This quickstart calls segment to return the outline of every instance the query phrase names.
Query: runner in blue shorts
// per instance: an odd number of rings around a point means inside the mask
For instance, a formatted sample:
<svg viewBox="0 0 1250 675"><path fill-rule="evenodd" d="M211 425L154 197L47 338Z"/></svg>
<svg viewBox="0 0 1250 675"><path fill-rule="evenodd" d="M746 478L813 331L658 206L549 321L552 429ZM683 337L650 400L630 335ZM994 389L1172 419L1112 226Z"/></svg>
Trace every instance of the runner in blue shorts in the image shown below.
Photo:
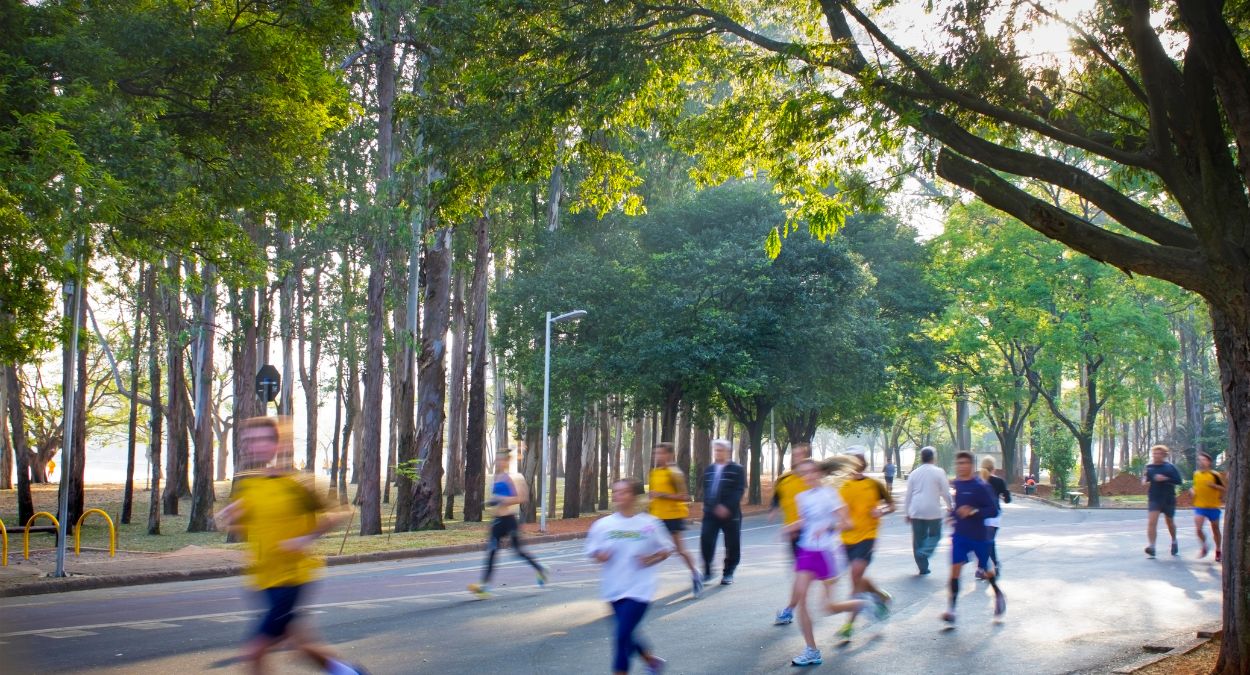
<svg viewBox="0 0 1250 675"><path fill-rule="evenodd" d="M995 595L994 616L1000 616L1006 611L1006 599L996 581L994 570L989 569L990 551L990 539L985 520L997 516L999 510L997 497L990 486L974 474L974 456L967 452L959 452L955 458L956 478L951 484L955 493L953 514L952 561L949 588L949 608L941 617L947 623L955 623L955 611L959 589L960 574L970 555L976 555L979 569L985 569L985 577L992 587Z"/></svg>

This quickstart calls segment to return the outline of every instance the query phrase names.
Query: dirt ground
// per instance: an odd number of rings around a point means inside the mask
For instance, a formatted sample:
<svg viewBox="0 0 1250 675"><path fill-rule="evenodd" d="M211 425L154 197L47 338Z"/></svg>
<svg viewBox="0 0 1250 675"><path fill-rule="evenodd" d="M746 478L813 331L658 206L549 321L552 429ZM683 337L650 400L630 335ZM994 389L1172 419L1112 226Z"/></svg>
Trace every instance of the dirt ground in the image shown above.
<svg viewBox="0 0 1250 675"><path fill-rule="evenodd" d="M1220 646L1220 641L1217 637L1187 653L1169 657L1136 672L1142 675L1209 675L1214 672L1218 657Z"/></svg>

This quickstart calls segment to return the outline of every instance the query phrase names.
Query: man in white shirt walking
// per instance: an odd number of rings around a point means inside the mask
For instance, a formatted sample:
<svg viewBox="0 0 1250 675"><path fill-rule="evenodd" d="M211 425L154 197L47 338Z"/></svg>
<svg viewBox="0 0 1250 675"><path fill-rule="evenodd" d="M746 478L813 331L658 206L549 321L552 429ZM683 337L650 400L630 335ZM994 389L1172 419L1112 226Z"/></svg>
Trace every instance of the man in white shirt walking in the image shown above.
<svg viewBox="0 0 1250 675"><path fill-rule="evenodd" d="M926 446L920 450L921 465L908 475L905 502L906 520L911 524L913 537L913 553L920 575L930 574L929 561L941 537L941 527L943 516L952 509L949 480L945 472L934 464L935 452L934 447Z"/></svg>

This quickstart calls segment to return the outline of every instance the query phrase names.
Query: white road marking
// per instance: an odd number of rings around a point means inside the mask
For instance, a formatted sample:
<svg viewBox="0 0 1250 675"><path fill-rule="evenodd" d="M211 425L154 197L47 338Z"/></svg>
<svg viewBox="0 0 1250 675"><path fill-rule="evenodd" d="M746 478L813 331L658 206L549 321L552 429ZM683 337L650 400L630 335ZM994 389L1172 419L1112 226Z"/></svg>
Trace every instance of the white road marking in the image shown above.
<svg viewBox="0 0 1250 675"><path fill-rule="evenodd" d="M44 637L55 639L61 639L94 635L97 634L90 631L74 629L63 629L61 630L42 632L34 632L34 634Z"/></svg>
<svg viewBox="0 0 1250 675"><path fill-rule="evenodd" d="M172 628L177 628L181 625L161 622L146 622L142 623L131 624L123 627L138 630L152 630Z"/></svg>

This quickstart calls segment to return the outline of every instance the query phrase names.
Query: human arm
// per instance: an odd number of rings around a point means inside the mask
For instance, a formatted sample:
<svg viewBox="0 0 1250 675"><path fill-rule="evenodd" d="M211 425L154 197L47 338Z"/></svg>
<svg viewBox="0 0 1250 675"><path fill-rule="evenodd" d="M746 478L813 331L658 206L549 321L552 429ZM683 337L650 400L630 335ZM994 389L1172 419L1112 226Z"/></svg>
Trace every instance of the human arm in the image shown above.
<svg viewBox="0 0 1250 675"><path fill-rule="evenodd" d="M940 472L937 476L939 488L939 495L946 505L947 510L954 510L954 504L951 497L951 486L948 478L944 472Z"/></svg>
<svg viewBox="0 0 1250 675"><path fill-rule="evenodd" d="M651 553L638 556L639 564L643 567L648 567L659 563L668 558L674 550L672 540L666 528L657 520L656 525L652 528L650 536L654 549Z"/></svg>
<svg viewBox="0 0 1250 675"><path fill-rule="evenodd" d="M603 528L597 526L603 521L597 521L590 529L587 536L585 551L588 557L598 563L606 563L611 557L611 552L603 535Z"/></svg>

